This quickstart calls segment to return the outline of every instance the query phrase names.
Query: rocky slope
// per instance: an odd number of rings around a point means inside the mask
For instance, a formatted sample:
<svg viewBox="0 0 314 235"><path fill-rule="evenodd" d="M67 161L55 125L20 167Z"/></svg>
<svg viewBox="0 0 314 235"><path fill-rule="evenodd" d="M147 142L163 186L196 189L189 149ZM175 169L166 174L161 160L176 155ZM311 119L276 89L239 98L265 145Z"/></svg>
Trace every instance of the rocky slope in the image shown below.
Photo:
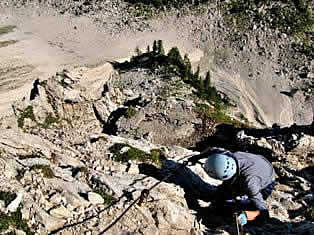
<svg viewBox="0 0 314 235"><path fill-rule="evenodd" d="M134 14L134 9L124 1L61 1L57 0L41 1L0 1L0 25L14 24L18 26L14 33L1 35L1 40L17 40L11 45L1 44L0 98L11 111L0 117L0 234L236 234L233 218L221 217L217 211L213 211L206 195L220 183L208 177L200 165L181 167L183 157L196 154L208 146L223 147L232 151L247 151L263 155L273 163L278 177L278 184L267 202L272 218L263 225L250 224L244 227L247 234L314 234L314 177L313 80L314 65L312 60L292 45L298 40L266 24L249 21L249 32L233 26L228 19L231 14L214 1L196 8L163 12L156 19ZM166 76L160 68L152 70L139 66L124 70L122 64L112 60L133 55L135 44L143 51L157 39L163 39L166 50L175 45L187 53L194 68L199 64L201 76L210 69L212 82L221 94L229 96L237 106L230 110L231 118L220 112L213 102L204 101L197 94L197 90L174 74ZM116 224L109 228L110 224L139 197L144 190L156 184L163 181L153 189L141 205L135 204ZM243 12L259 13L267 10L258 6ZM69 66L69 59L75 59L75 65L93 62L91 66ZM169 173L178 169L173 177L163 180ZM55 76L45 79L47 75L58 71ZM264 128L255 129L251 123ZM67 65L65 70L58 70L63 65ZM32 55L43 49L39 56ZM220 1L224 5L230 1ZM143 64L147 58L141 57Z"/></svg>
<svg viewBox="0 0 314 235"><path fill-rule="evenodd" d="M1 211L0 228L3 235L14 231L18 234L99 234L135 234L235 234L235 226L230 218L223 218L207 208L211 204L205 200L209 189L220 183L206 176L200 164L180 169L173 177L162 183L151 191L147 200L140 206L136 205L116 224L107 231L107 226L140 195L142 190L150 187L179 166L179 159L185 156L198 153L173 144L179 136L192 136L201 121L193 110L195 103L189 99L191 89L176 86L175 94L165 96L155 91L166 85L162 81L143 79L149 75L143 72L130 81L141 83L134 88L128 78L133 74L119 74L110 63L93 68L80 67L72 71L63 71L46 81L35 81L29 95L13 105L15 115L2 119L0 140L1 152ZM250 234L310 234L314 232L313 217L313 155L314 149L313 126L295 126L281 129L249 130L225 129L218 125L216 134L212 138L226 148L236 145L238 150L247 150L263 154L272 161L278 175L279 183L271 197L267 202L272 219L263 225L247 225L244 230ZM135 115L127 115L130 107L135 109ZM118 137L117 133L128 136L130 138ZM208 145L215 145L208 136ZM228 135L218 132L227 130ZM185 115L173 115L179 112ZM24 220L15 221L16 217Z"/></svg>

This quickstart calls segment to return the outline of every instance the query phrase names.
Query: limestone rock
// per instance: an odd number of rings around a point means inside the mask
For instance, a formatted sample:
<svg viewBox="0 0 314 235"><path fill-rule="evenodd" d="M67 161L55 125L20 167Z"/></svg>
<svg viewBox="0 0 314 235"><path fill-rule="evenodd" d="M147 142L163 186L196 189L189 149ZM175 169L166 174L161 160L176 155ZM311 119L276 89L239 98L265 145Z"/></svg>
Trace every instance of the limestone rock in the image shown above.
<svg viewBox="0 0 314 235"><path fill-rule="evenodd" d="M93 192L88 192L88 201L92 204L103 204L104 202L104 200L101 195L98 194Z"/></svg>
<svg viewBox="0 0 314 235"><path fill-rule="evenodd" d="M53 217L54 216L51 216L43 210L39 208L37 208L38 213L37 215L40 222L44 225L45 229L49 232L56 230L60 228L65 224L66 220Z"/></svg>
<svg viewBox="0 0 314 235"><path fill-rule="evenodd" d="M15 212L17 210L21 203L23 198L23 193L21 192L19 192L14 200L7 206L7 210L11 212Z"/></svg>
<svg viewBox="0 0 314 235"><path fill-rule="evenodd" d="M72 217L72 214L68 209L61 205L62 206L59 206L55 208L51 209L49 213L54 217L59 218L68 218Z"/></svg>

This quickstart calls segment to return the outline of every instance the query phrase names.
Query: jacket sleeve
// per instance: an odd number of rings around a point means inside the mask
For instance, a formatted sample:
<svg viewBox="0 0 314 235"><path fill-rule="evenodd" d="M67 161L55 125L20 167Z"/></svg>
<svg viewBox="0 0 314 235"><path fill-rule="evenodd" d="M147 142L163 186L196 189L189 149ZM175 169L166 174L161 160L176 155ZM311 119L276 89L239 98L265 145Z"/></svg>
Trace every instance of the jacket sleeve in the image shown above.
<svg viewBox="0 0 314 235"><path fill-rule="evenodd" d="M258 210L267 210L267 207L262 195L261 190L261 180L260 178L255 176L256 177L251 177L247 182L248 197L253 203Z"/></svg>

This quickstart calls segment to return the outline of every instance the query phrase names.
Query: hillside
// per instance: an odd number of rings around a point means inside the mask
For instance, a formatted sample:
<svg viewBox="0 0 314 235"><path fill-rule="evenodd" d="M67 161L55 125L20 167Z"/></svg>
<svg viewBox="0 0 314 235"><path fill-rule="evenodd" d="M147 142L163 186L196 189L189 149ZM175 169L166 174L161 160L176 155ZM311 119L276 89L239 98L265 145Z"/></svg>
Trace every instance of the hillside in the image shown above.
<svg viewBox="0 0 314 235"><path fill-rule="evenodd" d="M0 184L0 234L226 234L236 234L236 228L232 217L223 217L213 210L206 195L221 182L207 176L200 164L185 166L181 165L187 158L202 151L209 146L226 148L231 151L247 151L265 156L275 167L278 184L267 202L271 217L265 224L251 224L244 227L246 234L314 234L314 187L314 147L313 48L312 1L224 1L220 2L208 1L139 1L70 1L27 1L13 0L0 2ZM153 187L141 205L136 204L142 192ZM115 225L110 225L125 209L131 208ZM280 22L277 14L283 14ZM167 177L172 171L173 177Z"/></svg>

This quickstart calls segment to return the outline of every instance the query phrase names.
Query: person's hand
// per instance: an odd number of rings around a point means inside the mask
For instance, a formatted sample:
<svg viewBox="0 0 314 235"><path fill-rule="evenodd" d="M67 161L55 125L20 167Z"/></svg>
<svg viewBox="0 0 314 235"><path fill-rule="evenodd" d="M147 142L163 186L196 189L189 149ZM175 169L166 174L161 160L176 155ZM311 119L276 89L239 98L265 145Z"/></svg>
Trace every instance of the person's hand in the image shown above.
<svg viewBox="0 0 314 235"><path fill-rule="evenodd" d="M243 226L243 225L247 224L247 220L248 222L247 217L247 216L245 212L241 212L237 217L237 220L239 223L240 224Z"/></svg>

